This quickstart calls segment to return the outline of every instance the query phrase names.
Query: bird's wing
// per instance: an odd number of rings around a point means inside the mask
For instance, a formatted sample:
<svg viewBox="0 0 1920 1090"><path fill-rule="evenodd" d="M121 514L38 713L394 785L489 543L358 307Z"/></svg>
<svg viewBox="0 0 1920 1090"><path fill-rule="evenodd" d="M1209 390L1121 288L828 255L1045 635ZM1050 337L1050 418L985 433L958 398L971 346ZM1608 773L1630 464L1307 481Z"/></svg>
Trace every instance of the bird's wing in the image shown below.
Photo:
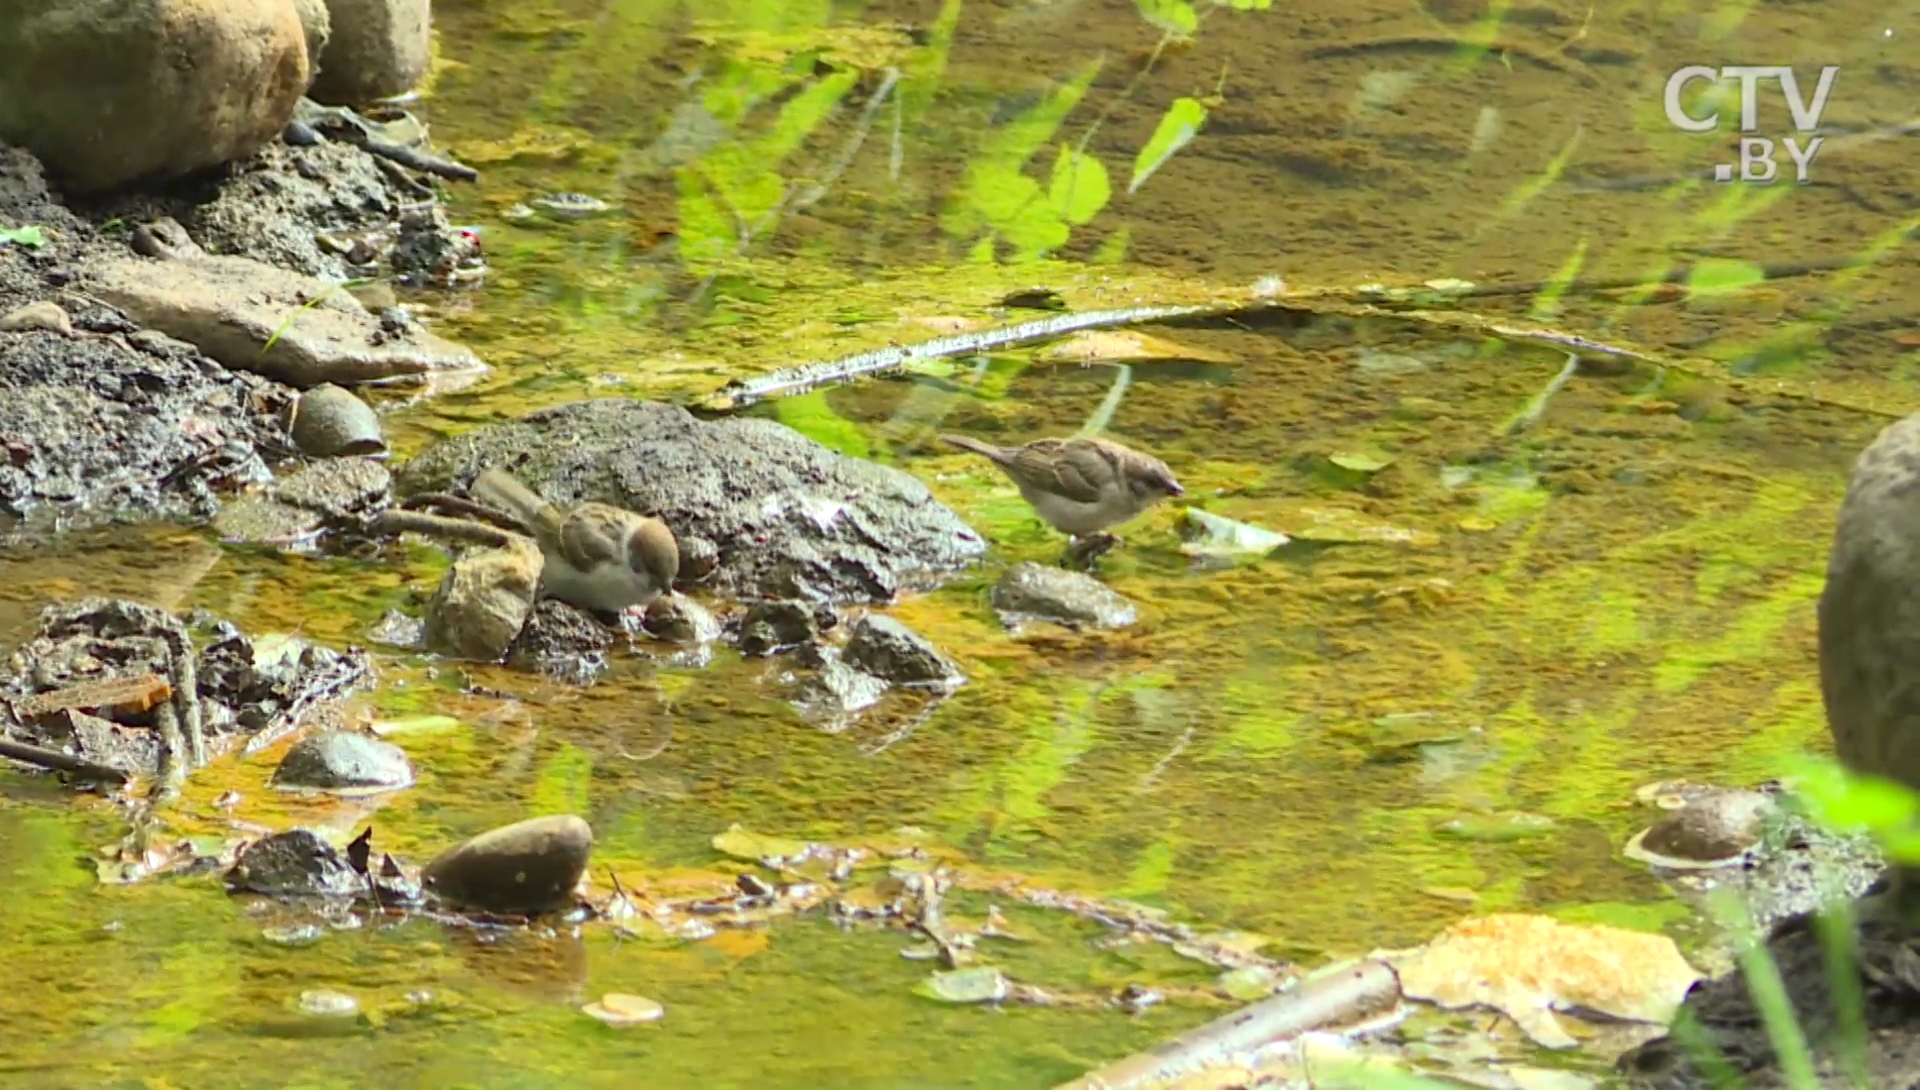
<svg viewBox="0 0 1920 1090"><path fill-rule="evenodd" d="M1100 499L1102 485L1113 478L1114 469L1101 451L1086 444L1065 441L1056 443L1032 443L1016 452L1012 461L1018 474L1044 489L1076 502L1091 503Z"/></svg>
<svg viewBox="0 0 1920 1090"><path fill-rule="evenodd" d="M607 510L595 515L592 510L596 505L581 505L569 513L559 526L558 533L563 554L577 567L584 570L606 563L626 563L625 542L609 532L626 526L630 518L609 519Z"/></svg>

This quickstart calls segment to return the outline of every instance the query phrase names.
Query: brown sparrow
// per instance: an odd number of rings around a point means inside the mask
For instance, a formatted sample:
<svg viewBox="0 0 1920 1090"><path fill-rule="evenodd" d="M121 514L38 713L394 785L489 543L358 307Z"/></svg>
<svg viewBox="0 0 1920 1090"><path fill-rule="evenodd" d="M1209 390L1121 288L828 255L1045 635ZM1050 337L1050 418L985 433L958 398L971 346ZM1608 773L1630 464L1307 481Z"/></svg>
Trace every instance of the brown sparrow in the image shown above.
<svg viewBox="0 0 1920 1090"><path fill-rule="evenodd" d="M629 607L648 604L670 590L680 567L677 540L663 521L609 505L586 501L565 510L545 500L503 469L491 468L478 475L469 491L473 498L517 517L531 528L544 556L540 594L589 610L617 613Z"/></svg>
<svg viewBox="0 0 1920 1090"><path fill-rule="evenodd" d="M1003 448L964 436L942 435L945 443L989 458L1018 488L1022 496L1046 523L1076 539L1100 534L1108 528L1129 521L1166 497L1184 495L1184 489L1162 461L1109 440L1094 438L1042 438L1019 447Z"/></svg>

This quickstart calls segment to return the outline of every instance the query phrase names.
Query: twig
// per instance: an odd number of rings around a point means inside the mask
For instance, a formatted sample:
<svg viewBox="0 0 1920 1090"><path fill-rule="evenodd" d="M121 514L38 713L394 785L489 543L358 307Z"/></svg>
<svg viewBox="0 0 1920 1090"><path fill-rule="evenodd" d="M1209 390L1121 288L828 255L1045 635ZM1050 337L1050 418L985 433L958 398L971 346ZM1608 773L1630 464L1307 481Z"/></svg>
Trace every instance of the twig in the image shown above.
<svg viewBox="0 0 1920 1090"><path fill-rule="evenodd" d="M1204 305L1175 305L1142 307L1057 315L1002 327L940 337L914 345L893 345L828 361L805 364L749 378L732 380L704 402L711 411L731 411L770 398L902 368L912 363L978 353L1028 342L1047 340L1088 329L1120 327L1221 312L1221 307Z"/></svg>
<svg viewBox="0 0 1920 1090"><path fill-rule="evenodd" d="M1080 435L1092 437L1105 430L1116 413L1130 384L1132 367L1127 364L1116 364L1116 374L1114 382L1100 404L1089 417Z"/></svg>
<svg viewBox="0 0 1920 1090"><path fill-rule="evenodd" d="M1131 1090L1207 1067L1332 1023L1349 1020L1397 1000L1399 992L1397 977L1385 962L1366 958L1346 968L1302 981L1290 990L1203 1025L1143 1052L1110 1064L1060 1086L1055 1090Z"/></svg>
<svg viewBox="0 0 1920 1090"><path fill-rule="evenodd" d="M172 703L159 705L154 715L162 746L160 765L160 784L156 787L150 805L157 806L162 801L177 794L191 768L191 756L186 750L176 709Z"/></svg>
<svg viewBox="0 0 1920 1090"><path fill-rule="evenodd" d="M197 682L197 652L184 625L167 613L168 623L161 633L170 651L172 703L178 725L183 727L190 770L204 767L210 762Z"/></svg>
<svg viewBox="0 0 1920 1090"><path fill-rule="evenodd" d="M472 182L479 180L479 172L472 167L416 149L367 137L353 142L372 155L382 157L409 168L455 181Z"/></svg>
<svg viewBox="0 0 1920 1090"><path fill-rule="evenodd" d="M1569 352L1565 364L1555 377L1516 414L1500 426L1497 433L1508 437L1516 434L1539 419L1544 412L1550 400L1578 371L1579 359L1577 353Z"/></svg>
<svg viewBox="0 0 1920 1090"><path fill-rule="evenodd" d="M410 510L426 507L437 507L525 536L532 536L532 531L525 521L514 516L468 498L442 492L427 492L414 495L404 501L401 506Z"/></svg>
<svg viewBox="0 0 1920 1090"><path fill-rule="evenodd" d="M122 785L130 777L123 771L54 750L30 744L0 739L0 756L45 768L72 773L89 779Z"/></svg>
<svg viewBox="0 0 1920 1090"><path fill-rule="evenodd" d="M517 536L501 529L462 519L449 518L418 512L388 508L373 519L373 527L376 532L393 535L409 532L497 547L509 545Z"/></svg>

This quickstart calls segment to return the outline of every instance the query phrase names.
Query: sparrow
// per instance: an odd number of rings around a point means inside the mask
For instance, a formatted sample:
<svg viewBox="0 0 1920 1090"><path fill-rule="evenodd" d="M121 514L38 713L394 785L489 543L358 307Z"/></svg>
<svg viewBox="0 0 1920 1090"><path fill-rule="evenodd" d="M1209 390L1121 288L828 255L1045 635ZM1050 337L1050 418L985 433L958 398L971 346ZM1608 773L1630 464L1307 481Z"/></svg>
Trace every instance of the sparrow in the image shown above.
<svg viewBox="0 0 1920 1090"><path fill-rule="evenodd" d="M988 458L1017 486L1021 494L1045 522L1079 542L1132 519L1168 496L1183 496L1185 491L1164 462L1109 440L1087 437L1038 439L1019 447L1004 448L964 436L944 435L944 443ZM1110 535L1105 535L1107 548L1114 542Z"/></svg>
<svg viewBox="0 0 1920 1090"><path fill-rule="evenodd" d="M662 521L607 504L587 502L564 509L550 503L503 469L491 468L479 474L469 490L474 499L514 515L531 529L544 555L540 594L589 610L618 613L630 607L646 605L670 591L679 568L679 549L671 529Z"/></svg>

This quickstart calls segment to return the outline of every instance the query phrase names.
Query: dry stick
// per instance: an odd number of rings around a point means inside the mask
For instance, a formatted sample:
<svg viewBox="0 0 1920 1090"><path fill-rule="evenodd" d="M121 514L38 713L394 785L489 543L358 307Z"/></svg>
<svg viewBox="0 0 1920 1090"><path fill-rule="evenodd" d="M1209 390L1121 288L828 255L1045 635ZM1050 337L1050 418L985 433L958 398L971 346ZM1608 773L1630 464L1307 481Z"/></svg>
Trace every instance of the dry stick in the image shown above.
<svg viewBox="0 0 1920 1090"><path fill-rule="evenodd" d="M61 752L25 743L0 739L0 756L45 768L72 773L90 779L117 784L125 783L129 777L125 772Z"/></svg>
<svg viewBox="0 0 1920 1090"><path fill-rule="evenodd" d="M1306 980L1286 992L1261 1001L1153 1047L1058 1086L1054 1090L1132 1090L1213 1065L1336 1022L1350 1020L1396 1000L1400 991L1396 975L1385 962L1366 958L1350 966Z"/></svg>
<svg viewBox="0 0 1920 1090"><path fill-rule="evenodd" d="M449 518L412 511L389 509L380 513L374 520L374 529L381 533L395 535L410 532L496 547L508 545L517 535L472 521Z"/></svg>
<svg viewBox="0 0 1920 1090"><path fill-rule="evenodd" d="M197 654L186 628L169 614L169 623L163 631L163 638L169 649L172 666L171 673L172 703L177 722L184 727L189 768L200 768L210 763L197 684Z"/></svg>
<svg viewBox="0 0 1920 1090"><path fill-rule="evenodd" d="M465 497L443 492L428 492L417 494L405 500L401 506L408 509L427 507L437 507L524 536L532 536L532 529L523 519Z"/></svg>
<svg viewBox="0 0 1920 1090"><path fill-rule="evenodd" d="M161 778L150 799L151 808L178 794L191 765L191 756L187 753L178 716L172 702L158 706L155 716L162 747L160 764Z"/></svg>

